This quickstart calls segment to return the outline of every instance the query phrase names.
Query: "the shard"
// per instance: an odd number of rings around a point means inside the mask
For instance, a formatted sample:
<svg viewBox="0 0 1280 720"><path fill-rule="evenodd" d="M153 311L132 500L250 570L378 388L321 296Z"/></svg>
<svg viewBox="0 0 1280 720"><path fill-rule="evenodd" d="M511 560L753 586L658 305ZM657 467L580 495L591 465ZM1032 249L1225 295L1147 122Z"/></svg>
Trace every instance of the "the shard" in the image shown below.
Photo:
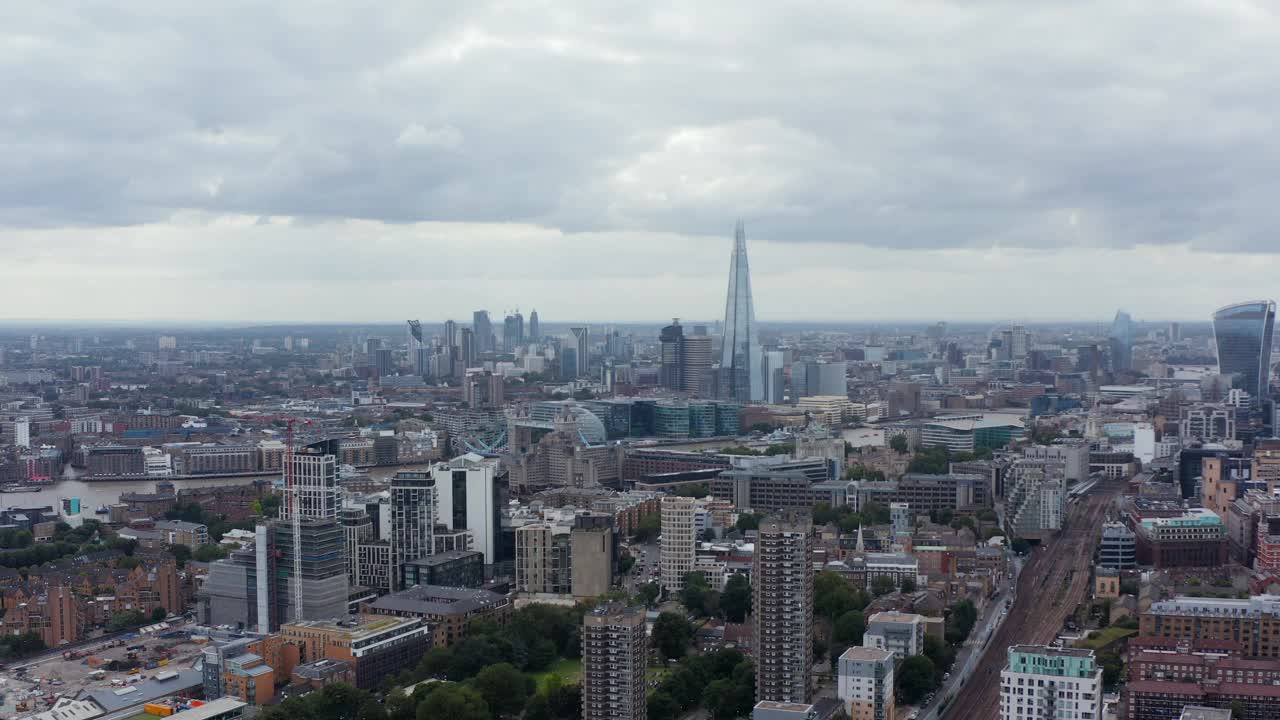
<svg viewBox="0 0 1280 720"><path fill-rule="evenodd" d="M731 257L720 363L721 397L742 402L761 402L764 398L761 350L755 320L744 226L740 220L735 227L734 245Z"/></svg>

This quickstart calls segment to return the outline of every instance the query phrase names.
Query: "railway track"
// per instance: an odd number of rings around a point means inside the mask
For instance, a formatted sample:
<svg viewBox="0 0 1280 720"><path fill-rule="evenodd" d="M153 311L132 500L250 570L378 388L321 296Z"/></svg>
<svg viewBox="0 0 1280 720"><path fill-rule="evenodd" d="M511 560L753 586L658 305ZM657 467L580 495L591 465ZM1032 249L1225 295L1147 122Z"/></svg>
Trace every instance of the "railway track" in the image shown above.
<svg viewBox="0 0 1280 720"><path fill-rule="evenodd" d="M1008 646L1018 644L1048 644L1058 635L1065 620L1087 596L1094 548L1109 505L1124 488L1124 481L1110 481L1100 484L1070 507L1065 531L1055 539L1035 550L1019 576L1017 595L1004 622L986 646L973 674L940 715L943 719L996 720L999 716L999 674L1005 663Z"/></svg>

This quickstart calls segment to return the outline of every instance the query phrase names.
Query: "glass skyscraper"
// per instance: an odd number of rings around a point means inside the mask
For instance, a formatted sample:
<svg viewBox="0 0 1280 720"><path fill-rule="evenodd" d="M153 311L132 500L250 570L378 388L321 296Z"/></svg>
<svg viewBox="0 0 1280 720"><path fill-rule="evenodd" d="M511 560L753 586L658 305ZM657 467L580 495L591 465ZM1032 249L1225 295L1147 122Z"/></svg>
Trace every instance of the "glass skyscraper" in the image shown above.
<svg viewBox="0 0 1280 720"><path fill-rule="evenodd" d="M1132 345L1133 345L1131 316L1123 310L1117 310L1109 335L1109 342L1112 371L1125 371L1132 370Z"/></svg>
<svg viewBox="0 0 1280 720"><path fill-rule="evenodd" d="M1219 373L1225 376L1230 375L1235 377L1235 386L1249 393L1253 398L1261 400L1267 394L1269 383L1270 355L1276 306L1274 301L1260 300L1229 305L1216 311L1213 316L1214 338L1217 352Z"/></svg>
<svg viewBox="0 0 1280 720"><path fill-rule="evenodd" d="M740 220L735 229L735 240L731 259L721 353L720 373L723 397L742 402L761 402L764 398L764 389L761 351L755 321L744 226Z"/></svg>

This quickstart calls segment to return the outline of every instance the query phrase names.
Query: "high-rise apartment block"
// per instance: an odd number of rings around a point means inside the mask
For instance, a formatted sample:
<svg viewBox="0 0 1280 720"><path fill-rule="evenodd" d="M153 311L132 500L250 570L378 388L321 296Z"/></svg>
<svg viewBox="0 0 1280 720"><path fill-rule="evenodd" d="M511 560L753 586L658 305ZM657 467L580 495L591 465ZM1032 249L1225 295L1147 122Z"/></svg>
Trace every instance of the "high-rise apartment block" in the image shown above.
<svg viewBox="0 0 1280 720"><path fill-rule="evenodd" d="M1008 664L1001 673L1000 720L1059 720L1063 718L1082 720L1098 720L1102 719L1102 668L1096 664L1093 650L1026 645L1015 645L1008 648Z"/></svg>
<svg viewBox="0 0 1280 720"><path fill-rule="evenodd" d="M628 607L615 603L599 607L584 616L582 632L582 720L642 720L647 717L646 686L645 682L648 653L644 608Z"/></svg>
<svg viewBox="0 0 1280 720"><path fill-rule="evenodd" d="M660 575L662 587L669 593L673 594L683 589L685 575L693 570L697 536L695 521L697 501L693 498L674 496L664 496L661 500L661 523L662 541L660 549Z"/></svg>
<svg viewBox="0 0 1280 720"><path fill-rule="evenodd" d="M838 659L838 682L837 693L850 720L894 720L896 708L894 686L895 655L892 651L871 647L849 647Z"/></svg>
<svg viewBox="0 0 1280 720"><path fill-rule="evenodd" d="M771 516L760 523L753 561L753 623L756 661L757 699L793 703L809 703L811 696L810 676L813 653L812 631L814 587L814 570L810 559L811 539L811 523L807 515L788 513Z"/></svg>
<svg viewBox="0 0 1280 720"><path fill-rule="evenodd" d="M435 481L430 472L399 471L390 481L391 546L392 581L399 590L400 568L406 563L434 553L434 528L436 520L436 504Z"/></svg>

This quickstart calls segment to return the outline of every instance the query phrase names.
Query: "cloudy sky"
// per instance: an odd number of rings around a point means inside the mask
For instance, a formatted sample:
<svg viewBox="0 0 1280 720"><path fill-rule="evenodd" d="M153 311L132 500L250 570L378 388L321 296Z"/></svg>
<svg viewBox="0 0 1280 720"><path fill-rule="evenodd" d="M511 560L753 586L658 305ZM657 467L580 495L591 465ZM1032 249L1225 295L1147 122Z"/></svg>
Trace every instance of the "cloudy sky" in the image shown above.
<svg viewBox="0 0 1280 720"><path fill-rule="evenodd" d="M0 318L353 321L466 318L475 307L537 309L547 320L648 321L674 316L708 318L722 311L732 222L747 221L758 315L762 320L1107 319L1122 305L1140 319L1200 319L1227 302L1275 295L1280 276L1280 100L1280 21L1275 4L1226 0L913 2L550 2L138 2L126 3L5 3L0 9Z"/></svg>

